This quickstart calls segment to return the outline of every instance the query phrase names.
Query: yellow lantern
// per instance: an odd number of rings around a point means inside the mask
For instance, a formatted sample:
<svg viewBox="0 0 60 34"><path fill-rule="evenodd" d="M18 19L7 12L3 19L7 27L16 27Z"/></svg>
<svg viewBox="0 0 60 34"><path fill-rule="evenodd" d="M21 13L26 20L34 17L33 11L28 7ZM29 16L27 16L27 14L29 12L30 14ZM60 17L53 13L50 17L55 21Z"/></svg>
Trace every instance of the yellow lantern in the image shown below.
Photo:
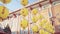
<svg viewBox="0 0 60 34"><path fill-rule="evenodd" d="M43 17L43 15L39 14L38 17L40 19L44 18Z"/></svg>
<svg viewBox="0 0 60 34"><path fill-rule="evenodd" d="M40 31L39 29L39 34L48 34L50 33L42 29Z"/></svg>
<svg viewBox="0 0 60 34"><path fill-rule="evenodd" d="M5 7L4 6L0 6L0 17L3 19L7 18L9 14L9 10Z"/></svg>
<svg viewBox="0 0 60 34"><path fill-rule="evenodd" d="M28 25L28 21L25 19L23 19L20 24L23 29L25 29Z"/></svg>
<svg viewBox="0 0 60 34"><path fill-rule="evenodd" d="M45 34L51 34L47 31L45 31Z"/></svg>
<svg viewBox="0 0 60 34"><path fill-rule="evenodd" d="M32 28L33 33L34 32L38 32L38 26L36 25L35 24Z"/></svg>
<svg viewBox="0 0 60 34"><path fill-rule="evenodd" d="M54 27L49 23L46 23L44 27L42 28L44 28L48 31L52 33L56 32L54 31Z"/></svg>
<svg viewBox="0 0 60 34"><path fill-rule="evenodd" d="M36 8L32 10L32 14L35 15L39 12L38 11Z"/></svg>
<svg viewBox="0 0 60 34"><path fill-rule="evenodd" d="M21 4L24 6L28 5L28 0L21 0Z"/></svg>
<svg viewBox="0 0 60 34"><path fill-rule="evenodd" d="M22 10L21 8L20 14L23 16L27 16L28 14L28 9L27 8L23 8Z"/></svg>
<svg viewBox="0 0 60 34"><path fill-rule="evenodd" d="M33 16L32 19L33 23L36 23L38 20L37 16Z"/></svg>
<svg viewBox="0 0 60 34"><path fill-rule="evenodd" d="M2 2L5 4L10 3L12 1L10 0L0 0Z"/></svg>
<svg viewBox="0 0 60 34"><path fill-rule="evenodd" d="M48 26L47 30L52 33L56 32L55 31L53 26L51 25L53 24L49 24L49 23L45 25L48 25L47 28Z"/></svg>
<svg viewBox="0 0 60 34"><path fill-rule="evenodd" d="M39 29L39 34L45 34L43 29L41 29L40 31Z"/></svg>
<svg viewBox="0 0 60 34"><path fill-rule="evenodd" d="M48 21L49 20L46 19L42 20L42 22L47 23Z"/></svg>
<svg viewBox="0 0 60 34"><path fill-rule="evenodd" d="M43 20L38 24L41 26L42 26L48 21L45 19Z"/></svg>

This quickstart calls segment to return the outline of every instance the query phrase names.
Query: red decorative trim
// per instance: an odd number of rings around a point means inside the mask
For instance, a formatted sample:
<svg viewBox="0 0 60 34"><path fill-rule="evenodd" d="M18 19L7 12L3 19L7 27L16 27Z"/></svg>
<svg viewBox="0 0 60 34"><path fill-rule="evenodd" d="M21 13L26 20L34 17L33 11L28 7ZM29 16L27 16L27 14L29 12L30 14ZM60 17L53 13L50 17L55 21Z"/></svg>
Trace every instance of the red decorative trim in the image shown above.
<svg viewBox="0 0 60 34"><path fill-rule="evenodd" d="M31 10L34 8L30 7L30 11Z"/></svg>
<svg viewBox="0 0 60 34"><path fill-rule="evenodd" d="M41 3L40 5L39 3L39 7L42 7Z"/></svg>
<svg viewBox="0 0 60 34"><path fill-rule="evenodd" d="M16 14L13 14L15 18L17 17Z"/></svg>
<svg viewBox="0 0 60 34"><path fill-rule="evenodd" d="M52 0L50 0L49 1L52 5Z"/></svg>

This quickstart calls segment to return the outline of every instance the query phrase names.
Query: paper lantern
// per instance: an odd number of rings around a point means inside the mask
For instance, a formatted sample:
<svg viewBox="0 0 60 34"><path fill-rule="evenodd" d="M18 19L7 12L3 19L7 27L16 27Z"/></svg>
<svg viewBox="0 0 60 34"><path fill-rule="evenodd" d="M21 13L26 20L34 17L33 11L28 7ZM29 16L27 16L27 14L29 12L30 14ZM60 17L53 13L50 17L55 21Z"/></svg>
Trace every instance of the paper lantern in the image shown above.
<svg viewBox="0 0 60 34"><path fill-rule="evenodd" d="M35 15L39 12L38 11L36 8L32 10L32 14Z"/></svg>
<svg viewBox="0 0 60 34"><path fill-rule="evenodd" d="M43 15L39 14L38 17L40 19L44 18L43 17Z"/></svg>
<svg viewBox="0 0 60 34"><path fill-rule="evenodd" d="M28 5L28 0L21 0L21 4L24 6Z"/></svg>
<svg viewBox="0 0 60 34"><path fill-rule="evenodd" d="M25 19L23 19L20 24L23 29L25 29L28 25L28 21Z"/></svg>
<svg viewBox="0 0 60 34"><path fill-rule="evenodd" d="M38 19L37 16L33 16L32 18L32 22L35 23L39 20Z"/></svg>
<svg viewBox="0 0 60 34"><path fill-rule="evenodd" d="M39 32L39 34L49 34L49 32L44 30L45 29L40 29Z"/></svg>
<svg viewBox="0 0 60 34"><path fill-rule="evenodd" d="M39 29L39 34L45 34L43 29L41 29L40 31Z"/></svg>
<svg viewBox="0 0 60 34"><path fill-rule="evenodd" d="M37 31L38 33L38 29L39 30L37 25L35 25L32 27L32 31L36 33Z"/></svg>
<svg viewBox="0 0 60 34"><path fill-rule="evenodd" d="M0 0L2 3L6 4L11 2L11 0Z"/></svg>
<svg viewBox="0 0 60 34"><path fill-rule="evenodd" d="M48 21L49 20L46 19L42 20L42 22L47 23Z"/></svg>
<svg viewBox="0 0 60 34"><path fill-rule="evenodd" d="M6 7L2 6L0 6L0 17L3 19L7 18L9 15L9 11Z"/></svg>
<svg viewBox="0 0 60 34"><path fill-rule="evenodd" d="M51 34L47 31L45 31L45 34Z"/></svg>
<svg viewBox="0 0 60 34"><path fill-rule="evenodd" d="M54 27L49 23L46 23L44 27L42 28L44 28L48 31L52 33L56 32L54 31Z"/></svg>
<svg viewBox="0 0 60 34"><path fill-rule="evenodd" d="M45 19L43 20L38 24L41 26L42 26L48 21Z"/></svg>
<svg viewBox="0 0 60 34"><path fill-rule="evenodd" d="M23 16L27 16L28 14L28 9L27 8L23 8L22 10L21 8L20 14Z"/></svg>

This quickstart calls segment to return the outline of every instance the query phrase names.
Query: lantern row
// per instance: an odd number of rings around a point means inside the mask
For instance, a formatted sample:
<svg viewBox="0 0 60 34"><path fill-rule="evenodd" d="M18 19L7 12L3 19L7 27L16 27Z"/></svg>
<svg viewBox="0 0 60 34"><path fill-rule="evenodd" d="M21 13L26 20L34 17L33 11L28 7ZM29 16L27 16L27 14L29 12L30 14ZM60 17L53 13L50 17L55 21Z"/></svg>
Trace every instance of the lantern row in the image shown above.
<svg viewBox="0 0 60 34"><path fill-rule="evenodd" d="M42 1L40 2L39 2L35 4L28 6L25 8L30 8L31 11L34 7L31 6L38 5L38 8L40 5L40 9L43 5L44 4L40 4L47 1ZM9 15L13 14L16 18L16 13L20 11L21 9L18 10L9 14ZM55 2L56 0L52 1L48 1L47 3ZM12 16L7 17L10 18L14 16ZM4 20L8 18L4 18L3 20ZM20 15L19 12L18 15Z"/></svg>

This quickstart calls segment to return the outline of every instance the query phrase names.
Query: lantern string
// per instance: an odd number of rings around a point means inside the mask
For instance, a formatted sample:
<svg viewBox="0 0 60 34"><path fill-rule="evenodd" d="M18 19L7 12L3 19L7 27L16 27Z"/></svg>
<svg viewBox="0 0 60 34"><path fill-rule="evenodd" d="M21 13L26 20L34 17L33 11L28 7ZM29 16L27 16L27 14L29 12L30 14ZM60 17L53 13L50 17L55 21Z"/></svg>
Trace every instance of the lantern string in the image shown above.
<svg viewBox="0 0 60 34"><path fill-rule="evenodd" d="M2 14L4 14L5 8L4 6L3 9ZM3 1L5 4L5 0Z"/></svg>

